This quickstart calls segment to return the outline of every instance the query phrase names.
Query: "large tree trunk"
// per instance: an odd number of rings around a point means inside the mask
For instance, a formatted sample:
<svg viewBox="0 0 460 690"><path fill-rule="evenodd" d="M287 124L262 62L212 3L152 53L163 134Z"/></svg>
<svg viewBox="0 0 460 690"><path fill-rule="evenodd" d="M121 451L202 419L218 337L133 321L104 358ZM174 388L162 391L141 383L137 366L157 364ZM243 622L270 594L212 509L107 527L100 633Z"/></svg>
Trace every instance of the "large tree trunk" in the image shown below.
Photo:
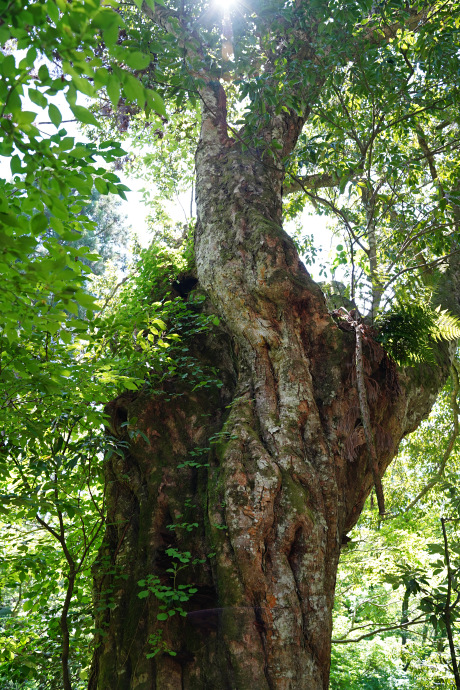
<svg viewBox="0 0 460 690"><path fill-rule="evenodd" d="M224 387L211 395L188 391L171 381L161 396L150 399L140 395L123 396L112 405L113 433L121 434L120 423L133 416L150 440L150 446L140 439L131 444L129 456L112 458L107 464L108 529L95 572L99 633L90 684L91 690L126 689L320 690L328 687L333 598L341 541L357 520L373 483L361 421L354 367L355 335L328 313L322 293L309 276L281 225L283 169L280 160L260 160L256 152L242 151L239 143L227 138L223 89L212 82L203 92L204 116L196 160L198 220L195 247L199 283L223 324L194 345L196 354L220 369ZM403 436L415 428L429 410L448 372L448 353L441 353L439 364L424 375L421 371L396 372L377 344L368 339L365 350L368 395L381 475L393 458ZM187 617L174 616L164 623L156 619L160 603L154 595L140 600L138 581L154 573L168 584L171 560L164 552L171 546L205 562L191 564L178 575L180 584L195 583L198 590L186 605ZM293 147L303 122L285 115L273 116L265 139L277 138L286 154ZM195 448L208 448L208 468L178 468ZM153 648L148 639L157 634L156 655L146 658ZM200 525L192 531L176 526L183 521ZM165 647L158 652L159 630Z"/></svg>

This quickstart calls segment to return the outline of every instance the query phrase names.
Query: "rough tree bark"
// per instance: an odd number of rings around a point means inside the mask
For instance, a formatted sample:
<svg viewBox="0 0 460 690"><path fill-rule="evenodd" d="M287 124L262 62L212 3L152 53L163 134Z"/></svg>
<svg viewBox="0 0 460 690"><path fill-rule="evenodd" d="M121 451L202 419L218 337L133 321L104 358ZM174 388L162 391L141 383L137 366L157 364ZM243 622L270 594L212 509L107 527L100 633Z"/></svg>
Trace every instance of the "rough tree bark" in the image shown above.
<svg viewBox="0 0 460 690"><path fill-rule="evenodd" d="M188 391L172 380L161 395L151 398L127 393L111 404L112 432L121 436L121 423L132 417L150 439L150 447L141 438L132 444L127 458L111 457L106 469L108 528L95 570L95 595L98 603L96 648L89 689L127 689L321 690L328 687L332 610L336 575L342 539L355 524L374 482L361 423L354 365L355 335L329 314L321 291L304 268L288 235L281 229L283 166L264 163L227 135L224 90L212 81L204 88L201 136L196 157L198 218L195 245L199 285L223 324L194 344L195 355L219 368L225 385L212 395ZM430 371L395 371L378 345L368 339L364 344L368 395L380 477L396 454L400 440L426 416L448 374L450 357L446 347ZM137 581L154 572L166 583L171 562L164 550L172 546L206 562L189 565L179 576L181 583L195 583L198 591L187 604L187 619L176 615L164 623L157 621L158 599L139 599ZM304 122L290 113L274 116L264 136L282 143L284 154L291 150ZM209 447L209 468L178 468L193 449ZM164 647L152 658L150 636L161 630ZM200 526L190 532L176 526L185 515Z"/></svg>

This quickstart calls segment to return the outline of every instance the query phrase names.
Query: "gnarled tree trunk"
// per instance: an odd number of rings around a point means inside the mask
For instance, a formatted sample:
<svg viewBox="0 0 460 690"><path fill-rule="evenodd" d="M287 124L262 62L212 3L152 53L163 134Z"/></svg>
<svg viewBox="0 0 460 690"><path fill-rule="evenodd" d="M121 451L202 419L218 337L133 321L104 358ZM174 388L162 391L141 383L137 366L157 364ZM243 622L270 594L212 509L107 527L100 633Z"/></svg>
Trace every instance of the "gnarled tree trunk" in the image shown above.
<svg viewBox="0 0 460 690"><path fill-rule="evenodd" d="M199 288L204 290L223 324L196 345L196 353L219 368L225 385L212 395L188 391L170 381L162 395L150 400L140 395L123 396L112 404L113 433L120 433L120 423L133 416L150 440L150 446L138 438L126 458L112 458L107 464L108 528L95 573L99 633L90 683L91 690L125 689L320 690L328 687L333 597L342 538L356 522L373 484L361 422L354 366L355 336L328 313L323 295L301 263L292 242L281 227L283 169L280 160L264 161L227 136L224 92L219 84L210 82L203 91L204 111L196 160L198 221L195 242ZM396 372L377 344L364 342L369 404L381 475L394 457L401 439L427 414L449 370L448 352L440 353L440 363L424 376L419 372ZM153 573L170 584L168 547L191 553L192 562L179 574L176 584L194 583L198 590L186 604L187 618L175 615L164 622L156 620L161 602L153 595L140 600L138 581ZM285 113L273 116L263 137L279 141L283 155L290 152L304 122ZM208 468L181 467L194 449L209 447ZM199 523L190 533L179 523Z"/></svg>

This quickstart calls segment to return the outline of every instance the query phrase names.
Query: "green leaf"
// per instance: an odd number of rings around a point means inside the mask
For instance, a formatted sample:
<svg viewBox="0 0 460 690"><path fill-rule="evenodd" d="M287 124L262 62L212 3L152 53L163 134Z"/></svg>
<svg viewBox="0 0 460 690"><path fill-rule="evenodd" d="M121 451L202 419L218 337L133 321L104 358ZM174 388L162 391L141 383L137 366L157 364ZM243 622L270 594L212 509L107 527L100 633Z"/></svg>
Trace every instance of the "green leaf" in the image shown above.
<svg viewBox="0 0 460 690"><path fill-rule="evenodd" d="M94 98L96 94L96 91L94 87L88 80L78 76L73 76L72 80L77 90L86 95L92 98Z"/></svg>
<svg viewBox="0 0 460 690"><path fill-rule="evenodd" d="M147 107L152 109L155 112L165 117L166 115L166 111L164 103L162 99L159 94L151 89L146 89L147 95Z"/></svg>
<svg viewBox="0 0 460 690"><path fill-rule="evenodd" d="M149 590L144 590L140 592L139 591L138 595L137 595L139 599L143 599L148 597L150 593Z"/></svg>
<svg viewBox="0 0 460 690"><path fill-rule="evenodd" d="M95 187L99 193L104 195L108 193L108 187L107 182L103 179L98 177L94 179L94 183Z"/></svg>
<svg viewBox="0 0 460 690"><path fill-rule="evenodd" d="M50 77L49 72L47 66L43 64L44 65L41 65L38 71L38 76L41 82L45 82L49 81Z"/></svg>
<svg viewBox="0 0 460 690"><path fill-rule="evenodd" d="M16 155L11 158L10 163L10 167L12 175L13 174L21 173L22 171L22 165L20 157Z"/></svg>
<svg viewBox="0 0 460 690"><path fill-rule="evenodd" d="M125 378L123 378L123 384L126 389L136 391L139 389L139 385L135 381Z"/></svg>
<svg viewBox="0 0 460 690"><path fill-rule="evenodd" d="M37 116L36 112L30 111L24 111L24 110L15 114L15 118L16 122L20 125L26 125L30 124L34 121Z"/></svg>
<svg viewBox="0 0 460 690"><path fill-rule="evenodd" d="M71 156L77 158L81 159L90 156L91 152L90 149L88 149L86 145L82 144L76 144L78 145L74 147L70 153Z"/></svg>
<svg viewBox="0 0 460 690"><path fill-rule="evenodd" d="M27 52L26 59L27 65L32 68L34 64L37 57L37 51L35 47L31 47Z"/></svg>
<svg viewBox="0 0 460 690"><path fill-rule="evenodd" d="M40 213L33 216L31 220L31 229L34 234L39 234L45 231L48 226L48 218L44 213Z"/></svg>
<svg viewBox="0 0 460 690"><path fill-rule="evenodd" d="M48 102L45 96L37 89L33 89L29 88L28 95L31 101L37 105L42 108L46 107Z"/></svg>
<svg viewBox="0 0 460 690"><path fill-rule="evenodd" d="M102 29L103 38L106 45L109 49L114 46L117 42L119 34L119 30L118 23L113 22L113 23Z"/></svg>
<svg viewBox="0 0 460 690"><path fill-rule="evenodd" d="M89 294L79 291L73 295L78 304L88 309L97 310L97 305L96 298Z"/></svg>
<svg viewBox="0 0 460 690"><path fill-rule="evenodd" d="M20 228L22 224L18 221L16 217L10 214L8 214L0 212L0 223L2 223L10 227L16 228Z"/></svg>
<svg viewBox="0 0 460 690"><path fill-rule="evenodd" d="M74 115L78 120L84 124L88 124L96 127L100 126L94 115L87 109L82 106L76 105L72 105L71 109Z"/></svg>
<svg viewBox="0 0 460 690"><path fill-rule="evenodd" d="M125 60L126 64L130 67L135 70L143 70L149 66L150 62L150 57L147 55L140 52L135 52L131 53L127 53Z"/></svg>
<svg viewBox="0 0 460 690"><path fill-rule="evenodd" d="M53 104L49 104L48 109L50 120L57 129L60 125L62 120L62 116L60 111L58 107Z"/></svg>
<svg viewBox="0 0 460 690"><path fill-rule="evenodd" d="M130 74L125 72L123 76L122 82L123 90L127 99L131 101L137 101L139 107L143 107L146 99L146 90L138 80L134 76Z"/></svg>
<svg viewBox="0 0 460 690"><path fill-rule="evenodd" d="M110 100L112 104L114 110L117 108L120 97L120 83L117 77L112 74L109 79L107 86L107 93Z"/></svg>
<svg viewBox="0 0 460 690"><path fill-rule="evenodd" d="M96 71L94 79L94 85L97 90L102 86L106 86L108 83L110 76L111 76L109 72L106 68L101 68Z"/></svg>
<svg viewBox="0 0 460 690"><path fill-rule="evenodd" d="M48 14L52 21L56 24L59 20L59 10L55 3L51 0L46 1L46 7Z"/></svg>
<svg viewBox="0 0 460 690"><path fill-rule="evenodd" d="M103 7L94 17L92 22L92 26L102 29L106 29L112 27L113 25L118 26L119 19L113 10L107 7Z"/></svg>

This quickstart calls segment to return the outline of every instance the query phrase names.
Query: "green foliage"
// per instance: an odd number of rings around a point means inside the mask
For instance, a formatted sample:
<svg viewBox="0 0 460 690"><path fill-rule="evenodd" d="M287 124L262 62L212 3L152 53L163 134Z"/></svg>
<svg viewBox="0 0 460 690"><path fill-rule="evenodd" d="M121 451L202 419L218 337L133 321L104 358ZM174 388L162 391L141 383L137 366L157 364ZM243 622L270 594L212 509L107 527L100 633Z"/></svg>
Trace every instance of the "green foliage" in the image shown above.
<svg viewBox="0 0 460 690"><path fill-rule="evenodd" d="M331 690L348 690L352 688L358 690L396 690L400 688L414 688L410 684L410 678L403 668L400 658L400 641L396 639L378 637L373 643L364 643L359 650L355 645L351 645L344 649L333 646L330 686Z"/></svg>
<svg viewBox="0 0 460 690"><path fill-rule="evenodd" d="M377 313L381 296L390 287L421 284L435 286L440 277L437 268L445 266L444 258L456 247L458 228L458 91L455 85L459 59L452 55L452 39L455 23L446 5L442 23L413 32L401 28L389 42L379 41L350 58L342 56L340 46L328 46L336 58L336 67L326 75L320 98L300 137L295 153L288 162L287 188L293 185L292 174L306 181L306 191L295 194L286 204L289 213L306 203L310 211L333 218L341 249L333 253L330 269L332 276L349 282L351 296L356 300L362 314L370 311L372 318ZM387 12L398 13L397 3L386 4L359 24L358 33L367 32L372 25L380 36ZM355 11L348 8L333 11L334 36L338 36ZM317 188L308 182L319 179ZM344 42L353 51L348 37ZM446 62L442 63L441 54L446 54Z"/></svg>
<svg viewBox="0 0 460 690"><path fill-rule="evenodd" d="M147 597L150 591L153 595L163 603L159 606L160 612L157 616L158 621L163 621L179 612L180 616L186 616L186 613L182 607L191 597L197 590L193 585L185 584L177 584L177 575L191 563L196 562L191 556L191 552L180 552L173 548L168 548L165 553L170 557L172 562L170 567L166 571L171 577L171 585L164 585L158 576L149 574L146 580L140 580L137 585L148 588L138 593L140 599Z"/></svg>
<svg viewBox="0 0 460 690"><path fill-rule="evenodd" d="M0 45L4 46L0 56L0 111L2 118L0 133L0 155L10 157L11 181L0 180L0 261L3 288L0 298L0 343L2 382L6 390L17 387L16 379L37 378L38 365L33 353L45 349L59 330L68 344L82 335L88 326L77 317L81 308L95 311L95 300L85 289L89 270L86 264L98 258L88 247L77 243L82 234L88 236L95 230L93 221L81 213L91 203L94 186L102 194L113 193L125 198L126 188L114 173L100 165L112 163L125 154L118 142L108 139L98 145L77 143L61 125L60 111L52 99L64 97L77 121L98 125L94 115L77 103L78 92L91 98L102 85L116 84L120 93L136 83L136 98L142 106L162 108L156 95L136 81L135 77L117 65L121 48L118 44L119 31L125 26L117 10L98 2L25 2L16 0L5 5L0 28ZM23 109L22 98L27 97L40 108L46 109L56 130L52 136L46 136L35 123L38 114ZM111 74L105 67L99 53L103 42ZM27 53L21 59L13 49ZM48 372L41 383L54 378ZM123 59L130 53L127 46L123 51ZM55 361L47 366L55 369L59 366Z"/></svg>
<svg viewBox="0 0 460 690"><path fill-rule="evenodd" d="M126 453L129 441L143 435L133 418L123 424L127 439L116 439L104 433L104 403L126 389L159 391L165 378L185 382L190 388L220 385L215 372L200 365L188 349L186 343L216 324L216 317L203 311L203 297L189 298L189 302L171 296L164 288L187 266L187 253L156 246L142 251L121 286L116 277L104 274L93 281L93 289L99 293L98 311L81 321L81 337L68 337L66 324L44 341L33 333L26 346L36 367L18 376L5 367L2 373L2 403L0 410L4 433L0 451L0 489L4 538L0 550L0 575L1 603L0 635L3 651L0 655L0 681L62 688L60 653L63 638L59 623L70 572L75 572L75 585L67 620L72 633L69 669L74 688L83 688L88 670L88 650L93 631L91 611L91 564L100 545L104 520L104 497L102 489L102 459ZM171 587L152 581L156 596L162 599L161 615L183 612L182 604L196 591L190 584L176 584L177 574L194 559L188 554L171 551ZM190 532L197 524L183 521L177 527ZM101 605L111 606L110 592ZM160 291L161 301L154 300Z"/></svg>
<svg viewBox="0 0 460 690"><path fill-rule="evenodd" d="M160 602L157 620L162 623L176 614L185 617L187 614L183 607L198 590L191 584L179 584L177 580L178 574L192 564L199 563L198 559L192 559L191 552L180 552L174 548L167 548L165 554L171 558L171 567L166 569L171 581L166 585L157 575L149 574L146 579L138 581L139 588L146 587L137 594L140 599L147 598L151 592ZM147 654L147 658L152 658L160 652L165 652L172 656L176 656L176 652L166 646L162 639L162 630L160 626L157 631L151 636L149 641L153 650ZM171 525L175 529L178 525Z"/></svg>
<svg viewBox="0 0 460 690"><path fill-rule="evenodd" d="M63 616L72 636L68 671L74 688L84 687L92 633L90 565L99 546L104 522L104 499L102 488L102 457L125 452L125 443L104 434L104 404L123 390L158 385L168 372L166 351L173 340L175 320L184 334L191 323L196 331L207 328L212 319L166 299L156 303L150 294L156 283L169 280L187 265L180 253L145 251L120 288L114 271L89 282L92 268L101 269L99 247L107 260L110 241L121 245L113 226L121 225L112 205L100 195L116 194L124 198L126 188L103 164L111 164L125 154L118 142L108 139L98 144L79 144L61 127L62 115L53 98L64 94L75 117L85 124L97 124L94 115L76 102L77 90L90 97L104 83L110 94L136 98L138 107L150 103L161 109L159 100L116 62L119 57L136 68L145 58L118 45L119 30L124 24L118 12L97 2L9 3L2 13L0 43L10 42L0 55L2 126L0 130L0 153L10 156L13 180L0 182L0 263L3 290L0 300L0 420L3 428L0 449L0 485L3 539L0 548L1 622L0 685L6 686L62 688L61 654L64 631L60 622ZM39 108L45 108L57 132L47 138L35 124L36 114L22 111L20 98L27 95ZM57 44L63 72L49 76ZM96 57L103 46L110 73ZM10 48L27 49L27 56L18 60ZM69 611L63 609L66 593L71 592ZM200 378L189 357L191 377ZM134 428L127 429L128 438L138 431Z"/></svg>
<svg viewBox="0 0 460 690"><path fill-rule="evenodd" d="M457 340L460 336L460 319L439 308L433 309L429 304L415 303L409 304L399 304L390 311L378 317L375 323L377 330L376 338L396 362L402 366L408 366L423 362L436 362L436 345L441 341Z"/></svg>

